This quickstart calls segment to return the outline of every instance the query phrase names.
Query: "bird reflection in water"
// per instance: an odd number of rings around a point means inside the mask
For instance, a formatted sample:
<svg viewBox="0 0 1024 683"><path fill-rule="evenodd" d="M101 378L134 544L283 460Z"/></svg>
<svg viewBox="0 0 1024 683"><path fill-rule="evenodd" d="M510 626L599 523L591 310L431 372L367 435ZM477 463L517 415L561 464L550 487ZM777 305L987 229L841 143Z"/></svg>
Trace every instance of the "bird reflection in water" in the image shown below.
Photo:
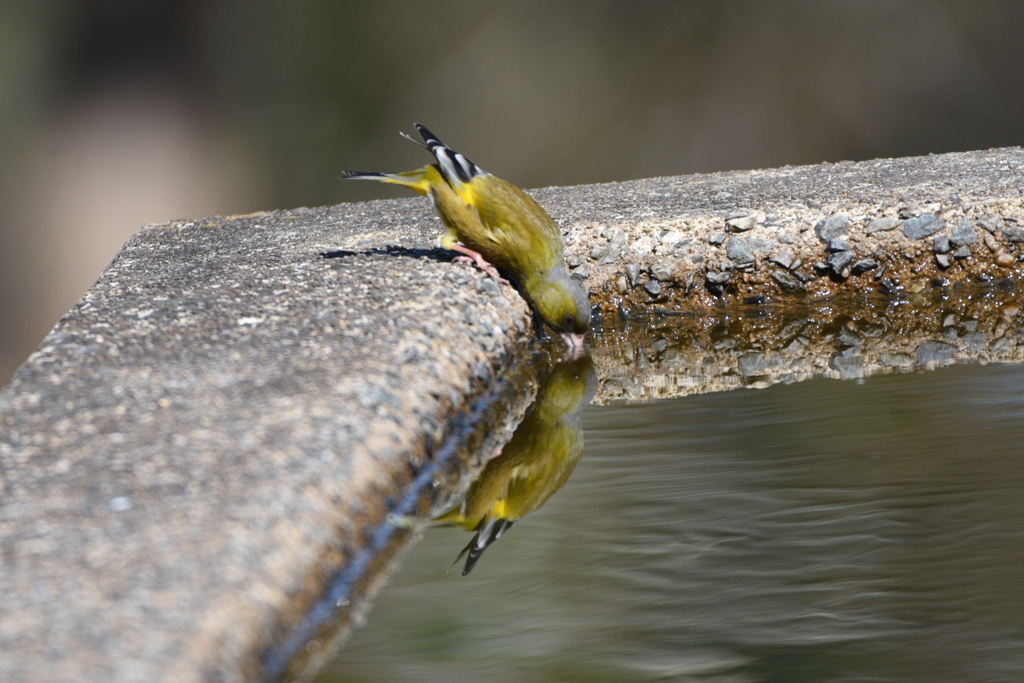
<svg viewBox="0 0 1024 683"><path fill-rule="evenodd" d="M468 490L462 502L435 520L438 525L458 526L477 533L455 560L453 567L468 553L462 576L469 573L487 548L522 517L538 509L565 484L577 464L583 449L582 412L596 394L598 378L589 354L556 363L542 383L535 401L518 427L499 455L490 460L480 475Z"/></svg>

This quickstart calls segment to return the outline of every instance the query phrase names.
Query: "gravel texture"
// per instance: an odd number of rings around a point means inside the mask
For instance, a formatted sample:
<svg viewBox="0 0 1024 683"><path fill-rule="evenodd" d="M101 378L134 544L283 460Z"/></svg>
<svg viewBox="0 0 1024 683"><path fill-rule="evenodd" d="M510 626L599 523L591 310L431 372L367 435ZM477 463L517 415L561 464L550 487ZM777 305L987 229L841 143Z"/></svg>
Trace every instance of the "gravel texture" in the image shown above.
<svg viewBox="0 0 1024 683"><path fill-rule="evenodd" d="M605 185L545 189L534 193L566 230L567 256L571 258L617 236L620 244L619 258L592 266L585 282L595 303L608 313L622 307L639 313L657 307L684 312L702 312L714 306L737 304L755 294L773 303L804 297L822 299L853 290L864 293L892 290L920 291L933 279L970 283L1022 277L1024 246L1024 151L1017 147L986 151L679 177L656 178ZM660 292L653 300L646 286L652 265L671 263L673 279L658 278ZM935 236L967 251L942 253L939 261L934 250ZM844 240L850 253L831 259L830 243ZM864 259L880 264L877 268L852 267ZM792 278L778 278L779 266L792 273ZM621 292L618 281L625 274L628 288Z"/></svg>

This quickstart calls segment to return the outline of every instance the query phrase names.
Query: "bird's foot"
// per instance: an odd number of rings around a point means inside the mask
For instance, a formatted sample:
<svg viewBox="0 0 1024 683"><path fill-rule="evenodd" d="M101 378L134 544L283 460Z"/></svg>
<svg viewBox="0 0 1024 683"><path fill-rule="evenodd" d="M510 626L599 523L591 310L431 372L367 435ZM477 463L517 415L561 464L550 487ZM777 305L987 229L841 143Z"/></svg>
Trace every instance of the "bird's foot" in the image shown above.
<svg viewBox="0 0 1024 683"><path fill-rule="evenodd" d="M498 448L491 457L490 460L492 460L501 456L505 443L498 447Z"/></svg>
<svg viewBox="0 0 1024 683"><path fill-rule="evenodd" d="M454 258L453 261L458 262L472 263L489 275L499 284L508 284L508 281L500 277L496 268L490 263L483 258L481 254L462 245L458 244L454 244L451 248L463 255Z"/></svg>

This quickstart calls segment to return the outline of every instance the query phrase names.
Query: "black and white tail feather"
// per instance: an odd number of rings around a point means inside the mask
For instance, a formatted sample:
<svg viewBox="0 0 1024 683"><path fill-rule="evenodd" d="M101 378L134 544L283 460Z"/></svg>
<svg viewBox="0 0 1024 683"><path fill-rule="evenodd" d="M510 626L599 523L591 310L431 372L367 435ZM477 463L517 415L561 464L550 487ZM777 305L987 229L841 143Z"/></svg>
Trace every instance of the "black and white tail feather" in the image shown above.
<svg viewBox="0 0 1024 683"><path fill-rule="evenodd" d="M491 518L486 521L466 547L459 553L449 570L455 566L467 552L469 553L461 576L468 575L484 552L487 547L499 539L503 533L513 526L514 520Z"/></svg>
<svg viewBox="0 0 1024 683"><path fill-rule="evenodd" d="M402 136L425 148L433 154L437 160L445 177L454 185L468 182L478 175L488 174L460 153L454 151L443 144L431 131L421 124L413 124L425 142L421 142L407 134L401 132Z"/></svg>

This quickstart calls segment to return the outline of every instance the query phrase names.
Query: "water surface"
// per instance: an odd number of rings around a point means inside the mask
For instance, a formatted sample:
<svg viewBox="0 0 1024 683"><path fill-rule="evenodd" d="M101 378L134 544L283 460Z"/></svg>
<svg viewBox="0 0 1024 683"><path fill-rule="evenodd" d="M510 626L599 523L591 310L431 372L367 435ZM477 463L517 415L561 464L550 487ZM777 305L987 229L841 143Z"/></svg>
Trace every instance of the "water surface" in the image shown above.
<svg viewBox="0 0 1024 683"><path fill-rule="evenodd" d="M585 451L570 480L543 508L522 520L489 548L469 577L444 572L469 539L459 529L433 528L406 557L402 569L378 598L368 625L356 633L319 680L341 682L458 681L1024 681L1024 368L1014 365L957 365L932 372L875 376L859 382L824 379L760 389L698 395L639 405L589 406L584 412Z"/></svg>

